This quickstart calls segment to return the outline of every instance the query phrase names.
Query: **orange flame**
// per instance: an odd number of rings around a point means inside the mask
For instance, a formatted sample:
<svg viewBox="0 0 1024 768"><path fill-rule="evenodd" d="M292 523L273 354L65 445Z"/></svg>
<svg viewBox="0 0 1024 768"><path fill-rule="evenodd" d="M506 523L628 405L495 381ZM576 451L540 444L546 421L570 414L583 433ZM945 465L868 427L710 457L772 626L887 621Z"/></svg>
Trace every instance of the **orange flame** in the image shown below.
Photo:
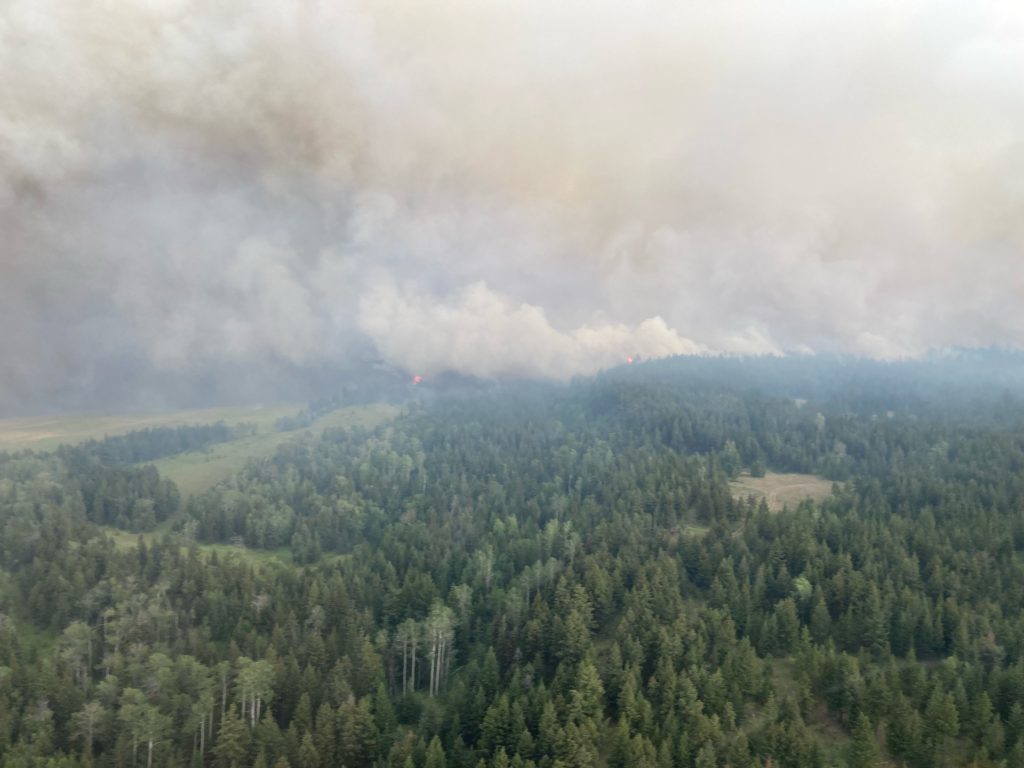
<svg viewBox="0 0 1024 768"><path fill-rule="evenodd" d="M417 374L413 376L411 381L414 386L419 385L422 381L422 377Z"/></svg>

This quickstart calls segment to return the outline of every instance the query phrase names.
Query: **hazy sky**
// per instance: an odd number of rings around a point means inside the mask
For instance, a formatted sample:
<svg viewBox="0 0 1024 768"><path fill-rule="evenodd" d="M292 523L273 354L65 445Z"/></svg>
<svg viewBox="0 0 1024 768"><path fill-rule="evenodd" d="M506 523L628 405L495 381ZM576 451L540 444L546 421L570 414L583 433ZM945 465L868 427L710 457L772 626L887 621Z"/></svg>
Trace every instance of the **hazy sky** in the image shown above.
<svg viewBox="0 0 1024 768"><path fill-rule="evenodd" d="M334 0L0 0L0 404L99 402L167 382L218 383L235 370L266 380L380 360L428 375L447 369L484 376L568 377L620 362L627 354L838 352L893 359L948 345L1024 344L1024 2L941 1L644 2L448 0L349 2Z"/></svg>

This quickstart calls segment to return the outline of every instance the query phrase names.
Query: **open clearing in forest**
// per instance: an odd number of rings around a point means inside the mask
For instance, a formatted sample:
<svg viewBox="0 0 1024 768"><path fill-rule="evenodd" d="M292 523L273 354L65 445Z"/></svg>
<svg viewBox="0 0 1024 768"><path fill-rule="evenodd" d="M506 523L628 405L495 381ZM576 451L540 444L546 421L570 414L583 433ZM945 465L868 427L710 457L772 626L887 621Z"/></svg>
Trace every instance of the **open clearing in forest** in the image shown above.
<svg viewBox="0 0 1024 768"><path fill-rule="evenodd" d="M775 473L769 472L763 477L753 477L748 474L742 475L730 484L734 498L745 499L751 496L765 499L769 510L773 512L781 511L785 506L793 507L808 498L816 502L822 501L831 494L833 482L815 475L794 473Z"/></svg>
<svg viewBox="0 0 1024 768"><path fill-rule="evenodd" d="M278 447L284 444L320 435L324 429L358 427L371 429L392 419L401 411L398 406L381 403L345 407L328 413L306 427L286 432L263 431L228 442L215 445L205 450L187 452L152 462L162 475L174 481L181 492L183 505L191 495L205 491L244 468L248 460L271 457ZM252 549L225 544L207 544L200 545L201 550L207 553L215 552L224 557L238 557L253 565L273 563L292 563L291 552L287 547L270 550ZM176 520L180 518L181 512L161 522L153 531L140 534L103 526L105 532L120 549L127 550L136 547L140 536L151 545L159 536L170 533ZM346 556L334 555L327 558L341 558Z"/></svg>
<svg viewBox="0 0 1024 768"><path fill-rule="evenodd" d="M394 417L399 410L396 406L380 403L342 408L324 415L305 428L284 432L262 432L212 446L205 450L188 452L152 461L161 474L176 483L184 501L191 495L204 491L242 469L250 459L271 457L281 445L312 435L319 435L326 428L355 427L373 428Z"/></svg>
<svg viewBox="0 0 1024 768"><path fill-rule="evenodd" d="M190 451L152 461L158 470L177 484L184 500L193 494L204 491L242 469L249 459L271 457L280 445L312 435L318 435L326 428L358 426L372 428L395 417L399 410L398 406L378 403L341 408L325 414L306 427L284 432L275 430L279 418L297 415L303 406L295 404L242 407L227 407L145 414L99 415L69 415L23 419L0 419L0 451L30 449L40 451L53 450L62 444L73 445L87 440L119 435L150 427L167 427L210 424L222 421L229 425L242 423L255 424L257 432L201 450Z"/></svg>
<svg viewBox="0 0 1024 768"><path fill-rule="evenodd" d="M15 451L25 449L44 451L52 450L62 444L74 445L88 440L120 435L149 427L171 427L189 425L211 424L222 421L230 425L241 423L254 423L259 432L270 432L279 418L296 415L303 406L296 404L279 404L266 406L241 406L149 413L111 414L69 414L19 419L0 419L0 450Z"/></svg>

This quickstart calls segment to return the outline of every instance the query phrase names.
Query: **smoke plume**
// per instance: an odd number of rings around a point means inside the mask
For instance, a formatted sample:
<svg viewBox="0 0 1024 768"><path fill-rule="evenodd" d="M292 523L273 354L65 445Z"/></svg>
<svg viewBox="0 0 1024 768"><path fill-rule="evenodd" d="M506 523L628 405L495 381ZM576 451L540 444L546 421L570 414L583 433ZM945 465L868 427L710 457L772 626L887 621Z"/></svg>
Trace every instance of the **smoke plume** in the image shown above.
<svg viewBox="0 0 1024 768"><path fill-rule="evenodd" d="M184 388L230 394L265 380L267 392L309 373L382 362L416 371L564 378L621 362L630 354L841 352L890 360L946 346L1024 345L1024 144L1024 10L1018 2L669 2L544 2L280 0L5 0L0 12L0 408L89 406Z"/></svg>

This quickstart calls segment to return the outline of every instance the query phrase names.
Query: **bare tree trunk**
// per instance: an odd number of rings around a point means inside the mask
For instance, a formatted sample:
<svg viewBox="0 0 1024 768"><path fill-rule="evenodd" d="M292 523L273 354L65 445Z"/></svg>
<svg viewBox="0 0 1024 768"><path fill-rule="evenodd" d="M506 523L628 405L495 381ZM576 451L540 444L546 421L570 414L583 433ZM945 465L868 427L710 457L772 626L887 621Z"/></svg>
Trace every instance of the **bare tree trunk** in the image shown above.
<svg viewBox="0 0 1024 768"><path fill-rule="evenodd" d="M439 630L439 646L437 666L437 674L436 693L439 694L442 686L443 672L443 663L445 647L445 641L444 636Z"/></svg>
<svg viewBox="0 0 1024 768"><path fill-rule="evenodd" d="M432 631L431 636L431 645L429 657L430 661L429 686L429 696L433 697L434 693L435 673L436 654L437 650L436 639L436 635Z"/></svg>
<svg viewBox="0 0 1024 768"><path fill-rule="evenodd" d="M414 634L412 638L411 657L411 689L414 693L416 689L416 660L417 640Z"/></svg>
<svg viewBox="0 0 1024 768"><path fill-rule="evenodd" d="M438 664L438 691L440 691L445 675L445 656L447 644L445 636L442 634L440 645L440 656Z"/></svg>
<svg viewBox="0 0 1024 768"><path fill-rule="evenodd" d="M403 679L402 677L402 691L404 695L407 691L407 639L403 635L402 642L403 665L402 670Z"/></svg>
<svg viewBox="0 0 1024 768"><path fill-rule="evenodd" d="M226 712L227 679L227 670L225 669L222 673L222 695L221 718L221 723L224 720Z"/></svg>

